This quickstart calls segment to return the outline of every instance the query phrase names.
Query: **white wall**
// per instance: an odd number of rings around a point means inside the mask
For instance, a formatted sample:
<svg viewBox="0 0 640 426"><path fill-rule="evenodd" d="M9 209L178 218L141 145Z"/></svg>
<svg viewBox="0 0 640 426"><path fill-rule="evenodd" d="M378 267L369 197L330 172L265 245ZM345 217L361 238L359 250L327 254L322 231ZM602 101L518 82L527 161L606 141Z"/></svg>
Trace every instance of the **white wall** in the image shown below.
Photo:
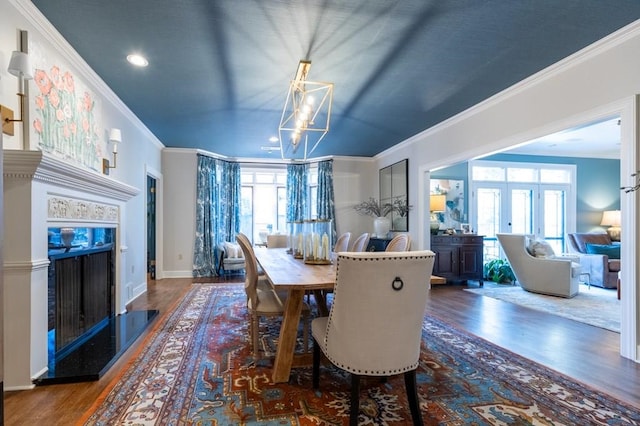
<svg viewBox="0 0 640 426"><path fill-rule="evenodd" d="M640 91L640 20L629 26L493 97L432 128L421 133L377 156L378 167L383 167L403 158L410 158L409 185L410 202L417 206L410 214L411 233L419 248L428 247L428 212L427 203L429 170L458 163L571 127L618 114L622 117L622 142L621 182L625 185L633 184L630 174L639 169L637 110L635 97ZM621 355L638 361L638 332L640 328L640 318L638 314L640 271L636 260L638 231L637 194L633 193L622 198L623 209L629 219L623 227L624 250L628 250L629 256L623 256L623 287L627 290L622 306L623 322L621 340Z"/></svg>
<svg viewBox="0 0 640 426"><path fill-rule="evenodd" d="M164 181L163 191L164 197L163 209L164 223L163 235L164 255L163 260L164 266L163 277L192 277L195 227L196 179L197 165L197 150L165 149L162 155L162 166Z"/></svg>
<svg viewBox="0 0 640 426"><path fill-rule="evenodd" d="M377 167L374 160L367 158L335 157L333 163L334 185L334 195L337 235L347 232L351 232L353 241L359 234L373 231L373 217L359 215L352 207L358 203L371 197L379 198L378 192ZM372 180L372 176L377 177Z"/></svg>

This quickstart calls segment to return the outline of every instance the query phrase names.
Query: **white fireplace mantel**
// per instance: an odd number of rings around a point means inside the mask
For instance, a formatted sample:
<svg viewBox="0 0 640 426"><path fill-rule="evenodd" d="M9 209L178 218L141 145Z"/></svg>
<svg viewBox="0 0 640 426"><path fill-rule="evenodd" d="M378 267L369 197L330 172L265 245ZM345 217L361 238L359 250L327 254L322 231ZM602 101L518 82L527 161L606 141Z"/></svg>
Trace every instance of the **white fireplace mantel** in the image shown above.
<svg viewBox="0 0 640 426"><path fill-rule="evenodd" d="M4 301L9 303L4 303L4 380L5 390L19 390L33 387L32 380L46 372L48 356L47 344L48 280L48 250L47 241L48 227L72 226L91 227L116 227L116 241L121 247L115 258L115 289L114 306L116 314L126 310L126 303L132 292L130 288L125 288L128 256L126 252L127 226L128 222L126 212L128 201L142 192L138 188L122 183L93 170L85 169L41 151L3 150L4 204Z"/></svg>
<svg viewBox="0 0 640 426"><path fill-rule="evenodd" d="M70 189L82 188L85 193L111 198L115 200L126 201L140 193L139 189L107 177L93 171L87 170L66 162L40 151L4 150L3 172L6 179L31 179Z"/></svg>

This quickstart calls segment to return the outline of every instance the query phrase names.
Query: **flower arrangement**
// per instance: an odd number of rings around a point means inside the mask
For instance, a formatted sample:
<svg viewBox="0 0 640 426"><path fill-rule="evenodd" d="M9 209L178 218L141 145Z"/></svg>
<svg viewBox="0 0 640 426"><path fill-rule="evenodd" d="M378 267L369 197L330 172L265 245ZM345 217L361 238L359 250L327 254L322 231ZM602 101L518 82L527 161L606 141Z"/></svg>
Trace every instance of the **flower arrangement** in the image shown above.
<svg viewBox="0 0 640 426"><path fill-rule="evenodd" d="M375 217L385 217L392 212L396 212L399 216L404 217L412 207L412 206L408 204L406 199L398 199L391 203L382 203L374 198L370 198L366 201L363 201L353 207L360 214Z"/></svg>
<svg viewBox="0 0 640 426"><path fill-rule="evenodd" d="M363 201L353 207L358 213L362 215L366 215L374 217L385 217L394 210L393 204L389 203L385 203L383 204L374 198L370 198L366 201Z"/></svg>
<svg viewBox="0 0 640 426"><path fill-rule="evenodd" d="M410 209L414 206L408 204L407 200L408 199L404 198L402 199L398 199L393 202L394 210L395 211L397 212L400 217L406 217Z"/></svg>

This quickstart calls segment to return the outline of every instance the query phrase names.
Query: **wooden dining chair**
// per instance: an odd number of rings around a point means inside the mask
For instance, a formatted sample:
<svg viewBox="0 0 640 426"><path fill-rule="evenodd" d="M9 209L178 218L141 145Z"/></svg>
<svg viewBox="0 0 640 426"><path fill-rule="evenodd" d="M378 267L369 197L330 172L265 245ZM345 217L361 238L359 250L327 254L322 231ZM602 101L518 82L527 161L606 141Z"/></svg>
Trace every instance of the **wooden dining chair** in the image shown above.
<svg viewBox="0 0 640 426"><path fill-rule="evenodd" d="M363 233L355 240L352 247L350 251L355 252L363 252L367 250L368 243L370 238L369 233Z"/></svg>
<svg viewBox="0 0 640 426"><path fill-rule="evenodd" d="M286 295L280 295L270 286L259 286L258 265L256 257L248 238L244 234L240 233L235 237L243 251L245 259L245 290L247 297L247 308L250 315L249 332L252 351L255 360L260 360L259 339L259 321L261 317L266 317L283 316L286 302ZM311 311L308 305L304 304L302 310L302 315L304 324L303 329L303 341L304 353L308 352L309 332L309 322Z"/></svg>
<svg viewBox="0 0 640 426"><path fill-rule="evenodd" d="M334 247L333 251L336 253L346 251L348 251L351 234L350 232L345 232L339 237Z"/></svg>
<svg viewBox="0 0 640 426"><path fill-rule="evenodd" d="M387 252L395 252L410 251L411 241L409 234L403 233L395 236L392 239L388 244L385 250Z"/></svg>
<svg viewBox="0 0 640 426"><path fill-rule="evenodd" d="M403 373L413 425L422 425L416 382L416 372L419 362L423 323L435 254L429 250L400 252L367 252L363 253L345 252L338 255L336 281L332 306L328 317L315 318L312 322L312 335L314 340L312 380L314 389L319 390L320 358L321 352L337 367L351 374L350 425L357 425L359 414L359 388L361 376L374 376L385 377Z"/></svg>

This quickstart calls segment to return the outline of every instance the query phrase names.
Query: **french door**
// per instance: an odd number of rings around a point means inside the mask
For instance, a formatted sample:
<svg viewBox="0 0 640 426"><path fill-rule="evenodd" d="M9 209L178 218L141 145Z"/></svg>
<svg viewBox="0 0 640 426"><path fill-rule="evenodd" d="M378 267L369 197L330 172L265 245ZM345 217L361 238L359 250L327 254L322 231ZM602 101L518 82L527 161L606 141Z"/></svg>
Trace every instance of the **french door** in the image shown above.
<svg viewBox="0 0 640 426"><path fill-rule="evenodd" d="M557 254L565 251L565 234L575 231L575 194L569 181L564 176L561 183L549 182L514 182L506 181L510 173L504 173L505 178L501 182L491 181L472 180L470 206L473 228L481 235L485 235L485 260L503 257L495 234L502 233L512 233L529 234L549 242ZM540 171L543 166L528 164L527 169ZM531 173L531 176L545 176L545 173ZM513 166L522 171L523 165ZM541 180L539 179L529 178L529 180Z"/></svg>

